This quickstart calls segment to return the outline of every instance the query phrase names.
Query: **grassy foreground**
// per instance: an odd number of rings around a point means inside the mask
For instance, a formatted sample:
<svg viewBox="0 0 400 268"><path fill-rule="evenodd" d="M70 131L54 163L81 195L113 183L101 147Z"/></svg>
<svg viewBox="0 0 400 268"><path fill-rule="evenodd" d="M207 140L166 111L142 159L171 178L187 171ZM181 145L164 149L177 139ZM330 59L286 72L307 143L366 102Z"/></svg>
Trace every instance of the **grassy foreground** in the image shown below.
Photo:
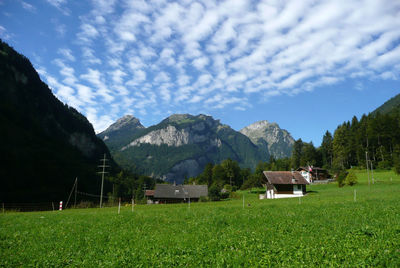
<svg viewBox="0 0 400 268"><path fill-rule="evenodd" d="M308 187L311 193L301 199L259 200L255 194L245 193L245 209L242 205L242 199L221 202L199 203L192 203L189 209L187 204L167 205L136 206L133 214L130 207L123 207L119 216L116 208L69 210L58 212L12 213L0 214L0 266L10 267L17 266L59 267L64 266L96 267L101 266L136 266L143 267L166 266L212 267L243 266L251 267L264 266L371 266L400 267L400 177L391 172L375 172L375 184L368 185L365 172L358 172L359 184L353 187L338 188L336 184L326 185L316 185ZM354 190L356 190L356 203L354 199Z"/></svg>

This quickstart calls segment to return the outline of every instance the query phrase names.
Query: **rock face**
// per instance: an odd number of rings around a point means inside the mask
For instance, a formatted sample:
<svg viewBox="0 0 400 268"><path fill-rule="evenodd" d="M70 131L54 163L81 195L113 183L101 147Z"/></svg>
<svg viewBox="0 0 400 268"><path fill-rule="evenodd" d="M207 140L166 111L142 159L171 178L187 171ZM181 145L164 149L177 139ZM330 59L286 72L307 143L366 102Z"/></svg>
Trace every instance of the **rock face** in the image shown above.
<svg viewBox="0 0 400 268"><path fill-rule="evenodd" d="M125 115L107 128L106 130L101 133L105 133L104 134L110 133L121 130L132 129L142 129L145 127L140 123L139 119L136 118L132 115Z"/></svg>
<svg viewBox="0 0 400 268"><path fill-rule="evenodd" d="M204 168L207 163L218 163L228 158L238 161L242 166L254 168L259 160L263 158L258 148L244 135L223 124L209 116L203 115L175 114L165 119L158 124L141 130L131 137L131 140L117 147L110 148L117 162L127 169L132 169L137 166L139 172L154 176L172 182L182 183L185 178L198 175ZM109 140L104 141L109 145Z"/></svg>
<svg viewBox="0 0 400 268"><path fill-rule="evenodd" d="M160 145L165 144L169 146L181 146L189 144L195 144L204 143L209 141L210 146L220 146L222 142L218 139L212 139L210 133L200 133L206 128L203 122L194 125L183 129L178 129L174 125L169 125L165 128L157 130L152 131L145 135L132 141L129 145L123 147L122 150L124 150L132 146L137 146L141 144L145 143L153 145Z"/></svg>
<svg viewBox="0 0 400 268"><path fill-rule="evenodd" d="M278 124L274 123L270 123L266 120L262 120L252 124L240 130L240 132L250 138L250 140L262 150L267 152L268 154L277 158L282 158L291 156L294 140L290 134L285 130L280 128Z"/></svg>

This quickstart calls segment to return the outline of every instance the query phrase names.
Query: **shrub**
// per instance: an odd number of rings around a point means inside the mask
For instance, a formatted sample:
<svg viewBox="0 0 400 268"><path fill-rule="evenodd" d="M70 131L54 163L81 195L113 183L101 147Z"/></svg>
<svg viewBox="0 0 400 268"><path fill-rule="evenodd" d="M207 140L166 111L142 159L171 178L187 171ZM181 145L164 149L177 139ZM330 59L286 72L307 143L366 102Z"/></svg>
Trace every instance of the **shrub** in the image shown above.
<svg viewBox="0 0 400 268"><path fill-rule="evenodd" d="M215 185L212 185L209 189L209 199L212 201L219 201L221 197L221 193L219 188Z"/></svg>
<svg viewBox="0 0 400 268"><path fill-rule="evenodd" d="M356 184L357 182L357 177L354 171L353 170L349 170L351 171L347 174L345 181L346 184L352 186Z"/></svg>
<svg viewBox="0 0 400 268"><path fill-rule="evenodd" d="M221 199L225 199L229 198L230 194L230 192L221 192L220 197Z"/></svg>
<svg viewBox="0 0 400 268"><path fill-rule="evenodd" d="M337 174L336 177L336 181L337 179L338 185L339 187L343 187L345 185L345 181L347 174L348 173L344 170L340 170Z"/></svg>
<svg viewBox="0 0 400 268"><path fill-rule="evenodd" d="M208 196L201 196L199 199L200 202L208 202L210 200Z"/></svg>
<svg viewBox="0 0 400 268"><path fill-rule="evenodd" d="M240 195L236 192L232 192L229 194L229 198L234 199L238 199L242 196Z"/></svg>
<svg viewBox="0 0 400 268"><path fill-rule="evenodd" d="M377 168L383 170L390 170L392 166L391 165L389 161L385 160L386 161L382 161L378 163Z"/></svg>

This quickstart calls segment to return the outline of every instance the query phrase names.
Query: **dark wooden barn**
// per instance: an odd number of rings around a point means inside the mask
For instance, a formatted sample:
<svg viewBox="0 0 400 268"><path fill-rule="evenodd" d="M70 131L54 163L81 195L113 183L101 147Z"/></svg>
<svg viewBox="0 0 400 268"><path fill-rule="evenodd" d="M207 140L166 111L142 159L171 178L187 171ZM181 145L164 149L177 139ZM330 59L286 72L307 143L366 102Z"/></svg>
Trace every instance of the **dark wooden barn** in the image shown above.
<svg viewBox="0 0 400 268"><path fill-rule="evenodd" d="M146 196L150 202L148 203L172 203L191 202L195 202L199 201L200 197L204 196L208 196L208 185L180 185L160 184L156 184L154 191L146 191Z"/></svg>

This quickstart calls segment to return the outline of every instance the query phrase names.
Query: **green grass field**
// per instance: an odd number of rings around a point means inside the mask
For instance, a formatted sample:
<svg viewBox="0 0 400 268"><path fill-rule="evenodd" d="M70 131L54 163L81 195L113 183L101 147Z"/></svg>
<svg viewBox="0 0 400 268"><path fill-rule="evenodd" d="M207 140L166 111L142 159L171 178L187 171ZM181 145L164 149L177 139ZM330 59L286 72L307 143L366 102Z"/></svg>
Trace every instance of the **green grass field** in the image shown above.
<svg viewBox="0 0 400 268"><path fill-rule="evenodd" d="M358 174L359 183L352 187L337 188L337 184L308 186L307 190L313 191L301 199L258 200L256 194L245 193L246 208L242 208L242 199L204 203L192 203L189 209L187 204L167 205L138 205L132 214L131 207L123 207L119 216L116 208L67 210L60 212L10 213L0 214L0 267L24 266L45 267L49 266L110 267L138 266L143 267L171 266L207 267L308 266L337 266L354 267L371 266L400 267L400 177L391 172L374 172L375 183L368 186L365 171ZM357 195L354 203L354 189Z"/></svg>

